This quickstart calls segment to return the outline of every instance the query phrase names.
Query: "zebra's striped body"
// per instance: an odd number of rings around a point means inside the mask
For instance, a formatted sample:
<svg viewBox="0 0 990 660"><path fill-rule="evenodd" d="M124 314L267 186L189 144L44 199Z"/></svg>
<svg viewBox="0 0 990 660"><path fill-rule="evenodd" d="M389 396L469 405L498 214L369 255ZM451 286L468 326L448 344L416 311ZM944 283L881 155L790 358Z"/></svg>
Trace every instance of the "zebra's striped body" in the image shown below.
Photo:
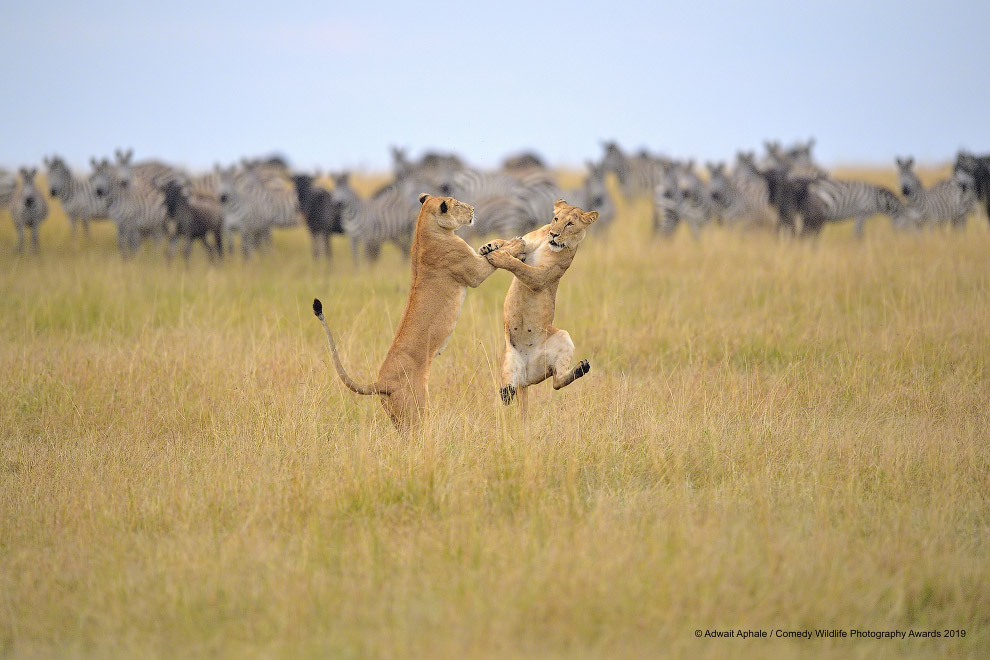
<svg viewBox="0 0 990 660"><path fill-rule="evenodd" d="M717 209L706 186L694 171L694 161L685 163L675 163L667 167L661 184L657 185L654 198L655 207L654 224L654 231L665 237L671 237L681 221L686 222L694 236L698 236L701 229L715 214Z"/></svg>
<svg viewBox="0 0 990 660"><path fill-rule="evenodd" d="M286 228L294 226L298 223L299 203L293 184L281 175L262 170L252 169L237 171L234 166L220 171L219 198L223 212L224 230L241 233L242 254L246 258L269 237L272 228Z"/></svg>
<svg viewBox="0 0 990 660"><path fill-rule="evenodd" d="M373 198L367 200L360 198L350 185L348 173L334 176L333 199L341 204L341 226L350 239L353 258L357 262L359 249L362 245L368 260L374 262L379 257L381 246L386 242L393 242L404 255L409 255L414 229L419 210L403 185L381 192Z"/></svg>
<svg viewBox="0 0 990 660"><path fill-rule="evenodd" d="M474 170L464 170L454 176L451 195L475 207L476 218L473 226L460 230L462 235L483 236L487 235L514 236L525 234L552 216L553 203L559 196L559 191L543 172L525 173L519 177L500 172L482 172Z"/></svg>
<svg viewBox="0 0 990 660"><path fill-rule="evenodd" d="M7 208L13 199L17 184L17 178L15 174L5 169L0 168L0 209Z"/></svg>
<svg viewBox="0 0 990 660"><path fill-rule="evenodd" d="M776 226L776 213L770 204L766 183L761 177L753 176L741 166L736 167L731 175L726 173L724 164L709 164L710 173L709 188L716 215L727 225L738 227L757 227L770 228Z"/></svg>
<svg viewBox="0 0 990 660"><path fill-rule="evenodd" d="M39 239L38 232L41 222L48 216L48 206L44 196L37 188L34 181L37 169L20 168L20 181L16 188L11 201L11 215L18 233L18 252L23 251L25 240L25 228L30 229L32 248L36 253L39 249Z"/></svg>
<svg viewBox="0 0 990 660"><path fill-rule="evenodd" d="M913 214L893 192L884 187L861 181L850 181L838 180L826 177L821 177L809 184L809 190L821 201L825 222L836 222L854 218L856 222L855 231L857 237L862 237L864 223L867 218L877 214L889 216L896 227L903 227L911 225Z"/></svg>
<svg viewBox="0 0 990 660"><path fill-rule="evenodd" d="M966 185L956 176L939 182L927 189L923 185L913 169L914 158L903 159L897 158L896 162L899 172L899 182L909 208L916 212L920 223L931 226L942 226L947 224L957 228L965 227L966 218L972 210L976 200L972 183Z"/></svg>
<svg viewBox="0 0 990 660"><path fill-rule="evenodd" d="M54 155L50 160L46 158L44 162L48 169L47 178L51 196L59 200L71 224L73 236L76 234L77 226L81 222L85 234L89 235L89 222L109 219L107 200L98 196L90 180L75 177L61 158ZM95 169L96 165L95 159L91 161Z"/></svg>
<svg viewBox="0 0 990 660"><path fill-rule="evenodd" d="M655 194L656 188L663 181L658 171L666 164L644 152L632 158L628 157L615 142L604 143L605 153L601 164L606 171L614 173L618 180L624 196L627 200L649 198Z"/></svg>
<svg viewBox="0 0 990 660"><path fill-rule="evenodd" d="M119 248L125 257L135 253L143 240L149 238L156 239L165 234L167 214L165 207L163 194L144 180L132 176L126 165L121 168L114 167L104 160L97 167L91 176L90 181L98 197L106 200L108 213L117 228Z"/></svg>

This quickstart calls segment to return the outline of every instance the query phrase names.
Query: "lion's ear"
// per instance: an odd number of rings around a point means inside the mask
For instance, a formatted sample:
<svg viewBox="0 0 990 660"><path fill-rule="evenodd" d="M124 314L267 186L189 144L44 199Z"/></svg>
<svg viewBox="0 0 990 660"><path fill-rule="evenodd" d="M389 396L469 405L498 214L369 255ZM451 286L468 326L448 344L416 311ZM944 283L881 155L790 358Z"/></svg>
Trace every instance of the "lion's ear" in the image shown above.
<svg viewBox="0 0 990 660"><path fill-rule="evenodd" d="M430 196L430 193L421 193L419 197L419 201L422 205Z"/></svg>
<svg viewBox="0 0 990 660"><path fill-rule="evenodd" d="M598 211L591 211L583 214L583 219L586 225L590 225L599 219L599 215Z"/></svg>
<svg viewBox="0 0 990 660"><path fill-rule="evenodd" d="M554 204L554 209L557 210L557 209L567 205L567 204L564 199L560 198L562 199L557 199Z"/></svg>
<svg viewBox="0 0 990 660"><path fill-rule="evenodd" d="M448 207L447 203L445 200L440 203L439 210L441 214L443 214L447 213Z"/></svg>

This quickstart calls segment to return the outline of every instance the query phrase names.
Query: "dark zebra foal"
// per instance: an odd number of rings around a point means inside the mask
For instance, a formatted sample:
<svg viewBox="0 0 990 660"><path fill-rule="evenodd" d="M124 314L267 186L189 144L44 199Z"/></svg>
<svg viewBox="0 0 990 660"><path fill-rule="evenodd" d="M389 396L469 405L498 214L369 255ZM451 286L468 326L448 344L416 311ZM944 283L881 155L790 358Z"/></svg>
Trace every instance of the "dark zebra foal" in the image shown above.
<svg viewBox="0 0 990 660"><path fill-rule="evenodd" d="M315 184L314 177L303 174L296 174L292 178L297 194L301 211L312 238L314 258L319 258L321 251L329 262L332 255L331 234L344 234L342 215L344 206L342 202L334 198L331 192Z"/></svg>
<svg viewBox="0 0 990 660"><path fill-rule="evenodd" d="M167 257L171 261L180 237L184 237L183 256L187 264L190 257L193 240L201 240L211 259L223 257L223 244L222 215L219 201L209 197L189 195L184 187L175 181L168 181L161 189L164 194L166 210L168 216L167 227L169 238ZM213 246L207 243L206 236L213 234Z"/></svg>

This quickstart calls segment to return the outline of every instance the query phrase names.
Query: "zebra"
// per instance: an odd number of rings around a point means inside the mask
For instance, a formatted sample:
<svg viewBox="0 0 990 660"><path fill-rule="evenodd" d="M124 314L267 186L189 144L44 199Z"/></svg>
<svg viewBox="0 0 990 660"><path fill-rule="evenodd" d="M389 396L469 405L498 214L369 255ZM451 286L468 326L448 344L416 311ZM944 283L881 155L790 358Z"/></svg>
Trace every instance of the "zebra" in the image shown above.
<svg viewBox="0 0 990 660"><path fill-rule="evenodd" d="M30 228L32 248L36 253L40 250L38 230L41 223L48 216L48 206L45 198L37 188L34 181L37 172L37 168L20 168L20 185L16 188L11 201L11 215L18 233L18 240L17 253L23 252L25 240L25 227Z"/></svg>
<svg viewBox="0 0 990 660"><path fill-rule="evenodd" d="M605 167L591 161L587 161L588 174L581 186L573 190L565 191L563 198L586 211L597 211L599 215L599 220L592 224L590 230L597 233L606 233L614 219L616 211L614 201L605 180L606 172Z"/></svg>
<svg viewBox="0 0 990 660"><path fill-rule="evenodd" d="M0 209L8 207L13 199L17 184L17 175L5 169L0 168Z"/></svg>
<svg viewBox="0 0 990 660"><path fill-rule="evenodd" d="M764 142L767 153L765 160L769 167L785 169L792 176L816 177L826 175L825 170L815 163L812 154L815 141L813 137L804 143L798 142L785 149L777 142Z"/></svg>
<svg viewBox="0 0 990 660"><path fill-rule="evenodd" d="M705 184L695 172L693 160L685 163L675 163L665 169L665 175L661 182L656 186L654 198L654 232L664 237L671 237L682 219L690 228L693 236L697 238L701 229L715 214L717 209Z"/></svg>
<svg viewBox="0 0 990 660"><path fill-rule="evenodd" d="M626 200L645 198L654 194L657 185L661 182L658 173L658 168L667 164L665 160L654 158L644 151L631 158L627 156L616 142L604 142L603 146L605 153L602 160L602 165L607 171L615 174Z"/></svg>
<svg viewBox="0 0 990 660"><path fill-rule="evenodd" d="M121 168L112 165L105 159L97 164L89 180L98 198L105 199L109 216L117 228L118 246L125 258L134 254L144 238L156 239L165 234L167 217L167 213L162 192L145 180L133 176L126 162Z"/></svg>
<svg viewBox="0 0 990 660"><path fill-rule="evenodd" d="M241 246L244 259L249 258L254 250L269 239L272 228L288 228L298 224L299 205L297 196L292 182L263 168L251 168L238 171L235 166L219 170L219 199L223 212L223 224L227 232L238 231L241 235Z"/></svg>
<svg viewBox="0 0 990 660"><path fill-rule="evenodd" d="M428 153L417 163L410 161L403 149L392 147L393 165L395 181L379 190L374 196L384 194L397 186L405 185L406 192L410 193L417 204L420 192L428 192L445 196L451 194L453 177L465 168L460 159L453 155Z"/></svg>
<svg viewBox="0 0 990 660"><path fill-rule="evenodd" d="M723 222L729 225L744 227L773 227L776 223L776 213L770 204L766 182L760 177L753 177L741 166L737 165L731 175L726 173L724 163L709 163L709 190L716 216ZM740 153L739 158L745 157Z"/></svg>
<svg viewBox="0 0 990 660"><path fill-rule="evenodd" d="M342 223L343 204L329 191L317 184L314 177L306 174L296 174L291 177L297 193L301 211L312 238L314 258L319 258L321 249L328 262L332 257L331 234L344 234Z"/></svg>
<svg viewBox="0 0 990 660"><path fill-rule="evenodd" d="M960 174L941 181L926 189L913 169L914 161L913 157L902 159L898 157L895 161L898 169L900 187L909 207L917 213L919 222L933 226L949 223L955 228L964 228L967 215L971 212L976 200L972 179L964 180Z"/></svg>
<svg viewBox="0 0 990 660"><path fill-rule="evenodd" d="M502 170L512 173L533 169L543 170L547 169L544 160L537 154L531 151L527 151L508 156L502 161Z"/></svg>
<svg viewBox="0 0 990 660"><path fill-rule="evenodd" d="M408 255L411 247L414 228L420 208L409 198L409 193L400 186L382 193L371 199L361 199L350 185L350 173L344 172L334 176L333 199L341 204L341 227L350 240L353 259L357 265L359 248L363 245L366 258L372 262L378 260L382 243L389 242L395 244L402 254Z"/></svg>
<svg viewBox="0 0 990 660"><path fill-rule="evenodd" d="M885 187L861 181L847 181L820 176L810 178L809 190L821 201L823 210L823 222L837 222L855 217L855 236L862 239L865 220L874 215L880 214L890 216L894 227L901 228L915 224L916 213L913 209L906 207L894 193ZM812 227L812 231L816 232L821 229Z"/></svg>
<svg viewBox="0 0 990 660"><path fill-rule="evenodd" d="M78 224L82 224L84 234L89 237L89 221L109 220L107 200L98 196L89 178L78 178L73 175L61 157L56 155L42 160L48 169L47 178L50 193L52 197L59 200L71 224L73 237L77 232ZM91 159L91 164L95 170L97 164L95 159Z"/></svg>
<svg viewBox="0 0 990 660"><path fill-rule="evenodd" d="M171 180L183 186L188 182L188 177L181 171L167 164L157 161L145 161L133 163L133 149L124 150L116 149L115 154L117 168L122 171L126 171L129 177L144 183L154 189L162 190Z"/></svg>
<svg viewBox="0 0 990 660"><path fill-rule="evenodd" d="M508 236L522 235L544 223L552 216L553 202L561 196L560 190L546 173L535 170L514 175L502 172L486 172L474 170L463 170L453 177L451 195L474 206L476 217L474 224L459 231L463 236L483 236L487 235Z"/></svg>
<svg viewBox="0 0 990 660"><path fill-rule="evenodd" d="M982 202L985 208L988 222L990 222L990 155L982 156L976 156L970 153L961 151L957 155L954 171L954 176L961 181L964 175L966 180L972 181L974 195L978 201Z"/></svg>

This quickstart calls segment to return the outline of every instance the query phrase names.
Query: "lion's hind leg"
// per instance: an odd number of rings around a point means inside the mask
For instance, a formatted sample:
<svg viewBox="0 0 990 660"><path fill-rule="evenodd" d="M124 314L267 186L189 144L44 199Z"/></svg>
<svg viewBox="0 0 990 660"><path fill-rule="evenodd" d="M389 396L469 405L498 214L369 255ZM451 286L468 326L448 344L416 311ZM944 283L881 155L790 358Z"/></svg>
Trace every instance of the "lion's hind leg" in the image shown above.
<svg viewBox="0 0 990 660"><path fill-rule="evenodd" d="M504 404L509 405L515 397L519 389L527 386L526 377L527 366L523 355L515 348L507 338L505 350L502 361L501 384L500 396Z"/></svg>
<svg viewBox="0 0 990 660"><path fill-rule="evenodd" d="M547 375L553 375L553 389L558 390L570 384L576 379L581 377L590 371L590 365L587 360L583 360L574 368L570 367L574 352L574 345L568 333L563 330L559 330L547 338L544 347L544 352Z"/></svg>

